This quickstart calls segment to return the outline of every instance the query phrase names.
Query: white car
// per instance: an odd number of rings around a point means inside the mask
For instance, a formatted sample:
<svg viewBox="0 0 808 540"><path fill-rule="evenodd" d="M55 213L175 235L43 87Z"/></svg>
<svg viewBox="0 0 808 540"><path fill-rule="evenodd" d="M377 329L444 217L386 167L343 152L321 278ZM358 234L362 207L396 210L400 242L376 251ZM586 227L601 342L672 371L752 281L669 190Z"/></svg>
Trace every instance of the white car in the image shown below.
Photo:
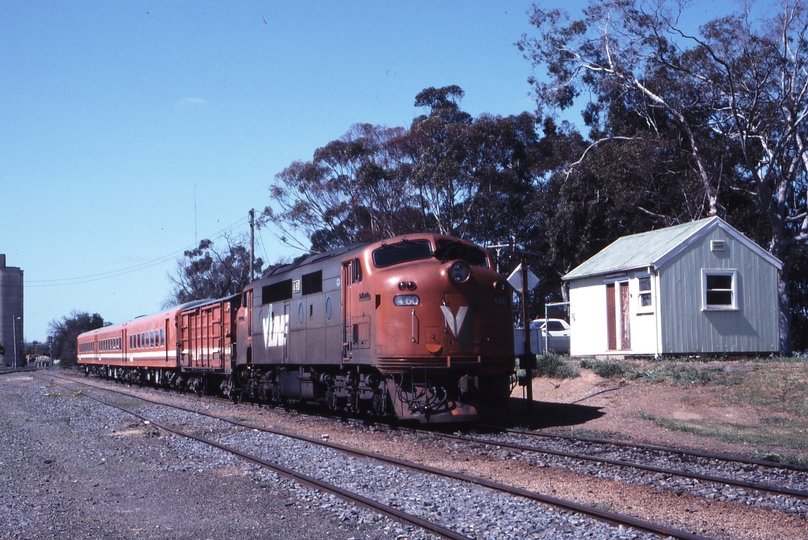
<svg viewBox="0 0 808 540"><path fill-rule="evenodd" d="M541 334L541 339L544 340L545 336L545 324L549 326L548 346L548 350L563 353L569 353L570 349L570 326L565 320L552 318L548 319L541 318L532 320L530 326L531 330L540 330Z"/></svg>

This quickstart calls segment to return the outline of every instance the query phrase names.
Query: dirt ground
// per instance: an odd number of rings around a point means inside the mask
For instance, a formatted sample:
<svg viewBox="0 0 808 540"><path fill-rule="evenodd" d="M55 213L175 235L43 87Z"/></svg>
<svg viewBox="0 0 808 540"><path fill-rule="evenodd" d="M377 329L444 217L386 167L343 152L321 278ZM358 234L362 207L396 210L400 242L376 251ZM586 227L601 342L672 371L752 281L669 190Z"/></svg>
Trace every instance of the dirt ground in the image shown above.
<svg viewBox="0 0 808 540"><path fill-rule="evenodd" d="M766 420L771 419L773 412L757 406L733 404L729 394L732 390L725 385L716 384L679 386L663 383L652 383L642 380L627 380L621 377L603 378L586 369L582 369L579 377L560 380L543 377L533 378L533 413L527 415L526 388L517 386L512 393L512 423L516 426L539 428L560 433L574 432L597 437L629 439L644 443L688 448L754 457L769 453L788 453L806 458L808 454L804 449L808 444L808 432L803 450L775 445L724 442L717 437L698 435L684 431L667 429L656 424L649 417L667 419L685 424L727 426L745 430L765 429ZM732 366L727 369L759 369L759 367L742 367ZM807 369L800 365L785 369Z"/></svg>

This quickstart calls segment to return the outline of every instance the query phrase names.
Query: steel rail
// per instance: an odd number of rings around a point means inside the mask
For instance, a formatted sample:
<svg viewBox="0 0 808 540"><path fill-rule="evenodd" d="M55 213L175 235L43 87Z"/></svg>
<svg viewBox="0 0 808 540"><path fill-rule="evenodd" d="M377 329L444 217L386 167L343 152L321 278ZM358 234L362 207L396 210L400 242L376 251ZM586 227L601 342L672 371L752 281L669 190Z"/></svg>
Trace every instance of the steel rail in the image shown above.
<svg viewBox="0 0 808 540"><path fill-rule="evenodd" d="M479 425L482 427L494 430L503 430L507 433L517 434L541 438L554 438L567 440L588 442L592 443L642 449L669 453L673 454L740 463L750 465L756 465L769 468L779 468L791 470L798 472L808 472L808 466L776 462L759 459L746 458L739 456L732 456L691 450L687 450L641 443L633 443L616 440L537 432L505 428L489 425Z"/></svg>
<svg viewBox="0 0 808 540"><path fill-rule="evenodd" d="M112 389L103 388L78 381L70 381L100 390L117 393L157 405L175 408L187 412L205 416L245 428L287 437L337 450L354 456L368 458L406 468L462 481L518 496L560 508L581 513L613 525L624 525L663 536L687 540L705 540L705 537L643 520L635 517L608 511L504 484L490 480L420 464L409 461L349 447L315 438L235 420L224 418L212 413L196 410L179 405L171 405Z"/></svg>
<svg viewBox="0 0 808 540"><path fill-rule="evenodd" d="M283 466L252 455L227 445L167 426L122 406L114 404L82 392L81 394L99 403L122 411L167 432L199 442L235 455L247 461L274 471L282 477L290 479L310 488L322 490L362 507L368 508L396 520L417 526L437 535L453 540L474 540L469 537L447 528L363 496ZM200 414L214 418L218 418L214 415L208 414L181 407L159 403L120 391L100 388L76 381L70 381L73 383L84 384L102 391L109 391L162 406L174 408L188 412ZM237 425L241 423L221 418L217 419ZM66 389L70 389L52 380L51 383Z"/></svg>
<svg viewBox="0 0 808 540"><path fill-rule="evenodd" d="M459 440L522 451L534 452L586 461L598 462L621 467L627 467L656 473L695 479L749 489L801 498L808 498L808 491L800 490L750 482L723 477L719 477L692 472L670 469L589 455L566 452L521 445L480 438L448 434L437 434L438 437L446 438L452 440Z"/></svg>

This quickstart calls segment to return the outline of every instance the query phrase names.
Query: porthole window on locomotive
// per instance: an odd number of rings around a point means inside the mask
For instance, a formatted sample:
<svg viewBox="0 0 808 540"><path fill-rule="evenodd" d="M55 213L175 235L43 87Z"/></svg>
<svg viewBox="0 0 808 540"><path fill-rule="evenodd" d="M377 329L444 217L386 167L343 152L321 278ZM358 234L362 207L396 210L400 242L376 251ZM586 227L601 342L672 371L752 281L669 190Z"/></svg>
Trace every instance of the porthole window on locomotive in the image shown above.
<svg viewBox="0 0 808 540"><path fill-rule="evenodd" d="M330 297L329 296L326 300L326 304L325 308L326 316L327 320L330 320L332 316L332 311L333 307L332 306L332 302Z"/></svg>

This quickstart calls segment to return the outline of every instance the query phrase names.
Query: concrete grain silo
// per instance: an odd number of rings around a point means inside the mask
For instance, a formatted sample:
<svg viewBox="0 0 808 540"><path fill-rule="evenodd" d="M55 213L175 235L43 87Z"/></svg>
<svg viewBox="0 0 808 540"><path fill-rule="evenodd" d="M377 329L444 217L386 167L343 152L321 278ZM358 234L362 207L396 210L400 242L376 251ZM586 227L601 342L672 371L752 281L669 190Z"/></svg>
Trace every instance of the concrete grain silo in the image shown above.
<svg viewBox="0 0 808 540"><path fill-rule="evenodd" d="M6 254L0 254L0 343L5 349L5 355L0 358L0 364L6 364L16 368L24 365L22 348L24 332L23 301L23 271L17 267L6 267Z"/></svg>

